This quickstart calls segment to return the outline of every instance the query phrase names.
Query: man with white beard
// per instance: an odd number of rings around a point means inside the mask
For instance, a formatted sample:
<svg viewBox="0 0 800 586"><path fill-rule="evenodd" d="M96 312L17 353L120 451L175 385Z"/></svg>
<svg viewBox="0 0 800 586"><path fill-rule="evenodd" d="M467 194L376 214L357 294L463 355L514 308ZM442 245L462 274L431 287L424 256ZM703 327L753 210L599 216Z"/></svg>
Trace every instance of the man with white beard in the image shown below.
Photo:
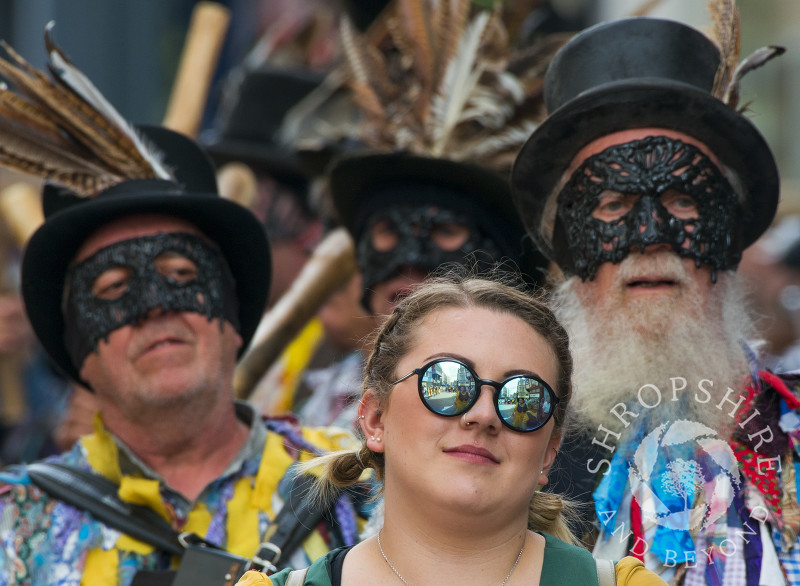
<svg viewBox="0 0 800 586"><path fill-rule="evenodd" d="M576 496L591 494L595 516L594 554L598 557L617 559L630 551L672 584L800 585L799 515L795 482L795 440L800 437L799 400L783 379L760 369L752 346L754 332L736 269L743 250L768 228L778 203L778 172L770 149L755 127L736 110L739 78L732 75L735 63L701 32L675 21L636 18L600 24L574 37L553 59L544 82L548 117L521 149L511 174L514 199L532 238L565 275L553 294L558 313L570 334L575 364L575 432L562 448L560 477L551 479L556 491L570 484ZM759 54L760 64L782 50L766 49Z"/></svg>

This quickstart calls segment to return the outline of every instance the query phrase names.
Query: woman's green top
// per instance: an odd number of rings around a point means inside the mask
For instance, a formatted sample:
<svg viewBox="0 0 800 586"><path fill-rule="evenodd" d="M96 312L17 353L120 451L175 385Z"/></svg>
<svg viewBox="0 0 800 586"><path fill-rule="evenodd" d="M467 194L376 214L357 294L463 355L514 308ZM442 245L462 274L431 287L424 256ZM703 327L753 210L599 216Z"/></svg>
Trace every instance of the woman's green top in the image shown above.
<svg viewBox="0 0 800 586"><path fill-rule="evenodd" d="M596 564L590 552L582 548L571 545L545 533L541 533L546 539L544 560L540 582L541 586L587 586L598 585ZM341 586L341 571L343 560L349 548L339 548L316 560L309 568L304 582L305 586ZM269 577L275 586L284 586L289 572L287 569Z"/></svg>

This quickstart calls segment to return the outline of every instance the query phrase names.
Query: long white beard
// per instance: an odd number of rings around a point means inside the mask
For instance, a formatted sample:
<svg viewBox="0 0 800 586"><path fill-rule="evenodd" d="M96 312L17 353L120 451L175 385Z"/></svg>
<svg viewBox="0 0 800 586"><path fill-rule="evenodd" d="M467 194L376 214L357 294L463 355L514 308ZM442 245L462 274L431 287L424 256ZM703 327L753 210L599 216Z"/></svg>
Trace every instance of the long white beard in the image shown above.
<svg viewBox="0 0 800 586"><path fill-rule="evenodd" d="M744 289L737 274L721 271L706 303L678 257L671 253L654 255L630 254L620 265L617 284L602 296L591 296L592 287L573 277L556 288L553 297L557 314L569 333L575 367L572 406L573 424L593 433L600 425L623 435L643 422L646 432L665 421L685 419L704 423L724 435L733 423L730 403L716 408L730 387L735 392L728 396L735 402L741 394L749 368L741 343L754 339L754 327L745 307ZM623 302L623 284L648 269L681 284L681 295L649 296ZM637 418L625 417L632 425L627 429L611 409L620 402L641 415ZM711 393L711 399L701 402L707 396L697 389L700 384ZM713 384L700 383L704 378Z"/></svg>

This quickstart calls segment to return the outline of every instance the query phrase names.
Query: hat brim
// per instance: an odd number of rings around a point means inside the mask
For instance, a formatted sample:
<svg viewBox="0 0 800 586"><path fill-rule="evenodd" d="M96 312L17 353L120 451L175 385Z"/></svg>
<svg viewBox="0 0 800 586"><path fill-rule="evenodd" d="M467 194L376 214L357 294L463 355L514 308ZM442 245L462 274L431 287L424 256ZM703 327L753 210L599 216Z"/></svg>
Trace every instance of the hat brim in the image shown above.
<svg viewBox="0 0 800 586"><path fill-rule="evenodd" d="M330 191L339 221L357 238L363 226L358 225L362 211L373 190L383 185L402 182L422 182L440 185L465 193L474 203L524 230L519 220L511 198L507 179L500 174L471 164L436 158L415 156L403 153L365 154L345 157L336 162L330 172Z"/></svg>
<svg viewBox="0 0 800 586"><path fill-rule="evenodd" d="M266 303L270 280L271 262L265 230L252 213L242 206L211 193L160 193L156 190L151 192L102 193L93 199L62 209L50 216L31 238L26 247L22 265L22 290L27 312L34 330L49 355L62 370L76 381L80 381L78 370L72 363L64 344L64 320L62 312L62 299L67 271L72 260L81 245L96 229L115 219L136 214L165 214L189 221L220 247L236 282L239 306L240 334L243 340L240 356L248 345L261 319Z"/></svg>
<svg viewBox="0 0 800 586"><path fill-rule="evenodd" d="M204 145L207 151L218 168L229 162L243 162L257 172L263 172L278 178L287 178L293 181L300 181L307 182L312 175L305 166L303 160L297 153L286 148L261 142L224 138L217 142Z"/></svg>
<svg viewBox="0 0 800 586"><path fill-rule="evenodd" d="M774 216L779 198L779 178L776 162L763 136L750 121L730 107L698 88L678 82L666 82L662 79L638 79L634 82L611 82L584 93L552 113L529 138L520 151L513 166L511 180L513 199L527 228L542 252L552 260L557 258L550 239L541 233L544 212L549 199L557 196L554 190L580 150L593 140L617 131L635 128L656 127L680 131L704 143L721 163L737 175L744 190L742 228L742 242L745 247L753 243L769 226Z"/></svg>

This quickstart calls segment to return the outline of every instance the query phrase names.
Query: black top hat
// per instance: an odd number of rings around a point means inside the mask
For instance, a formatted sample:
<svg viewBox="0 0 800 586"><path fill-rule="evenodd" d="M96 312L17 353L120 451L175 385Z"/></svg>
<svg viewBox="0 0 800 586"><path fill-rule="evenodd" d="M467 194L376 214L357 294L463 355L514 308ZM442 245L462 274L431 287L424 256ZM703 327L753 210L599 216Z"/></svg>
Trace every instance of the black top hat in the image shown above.
<svg viewBox="0 0 800 586"><path fill-rule="evenodd" d="M329 172L329 188L338 219L358 241L362 235L372 214L394 203L414 205L437 204L467 214L498 246L503 254L517 263L522 273L534 282L541 283L548 261L527 241L525 230L514 207L507 178L499 173L477 165L440 158L418 156L400 152L395 153L351 154L334 162ZM403 202L389 201L380 193L390 186L421 184L443 187L440 193L429 190L416 193L411 189L403 195Z"/></svg>
<svg viewBox="0 0 800 586"><path fill-rule="evenodd" d="M303 68L281 69L268 65L251 71L241 68L234 71L229 79L220 109L218 126L203 143L217 165L233 161L240 161L285 181L303 181L308 178L309 172L303 160L293 148L280 143L277 136L287 112L321 83L325 76Z"/></svg>
<svg viewBox="0 0 800 586"><path fill-rule="evenodd" d="M631 128L658 127L680 131L706 144L718 159L738 176L743 189L741 241L745 247L751 244L767 229L775 214L779 193L779 179L775 160L764 138L750 121L710 93L720 59L720 52L710 39L695 29L675 21L647 18L630 18L595 25L572 38L553 58L545 78L545 101L550 114L522 147L513 167L511 183L514 200L526 226L544 254L562 264L566 250L553 250L552 231L556 208L550 201L562 176L582 147L604 135Z"/></svg>
<svg viewBox="0 0 800 586"><path fill-rule="evenodd" d="M47 184L43 196L45 222L32 236L26 247L22 262L22 294L33 329L50 357L69 376L80 382L78 371L69 358L64 342L64 320L61 307L66 275L71 261L83 242L99 227L117 218L139 213L159 213L184 219L195 225L220 248L234 277L239 307L240 334L243 340L242 353L251 339L263 313L269 288L271 262L266 235L262 225L248 209L218 195L213 165L205 152L189 138L161 127L139 127L144 135L163 153L165 165L173 170L176 182L161 180L130 180L111 187L92 198L80 198L62 189Z"/></svg>

